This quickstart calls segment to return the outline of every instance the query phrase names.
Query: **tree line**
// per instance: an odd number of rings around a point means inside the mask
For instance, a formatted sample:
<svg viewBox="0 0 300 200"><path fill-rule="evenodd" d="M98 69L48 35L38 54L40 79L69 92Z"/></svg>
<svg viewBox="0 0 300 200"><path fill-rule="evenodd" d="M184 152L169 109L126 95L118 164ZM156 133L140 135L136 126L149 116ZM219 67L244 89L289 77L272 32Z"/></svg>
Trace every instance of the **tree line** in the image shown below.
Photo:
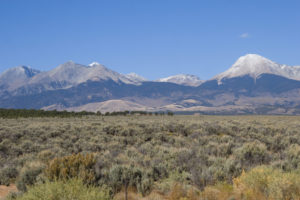
<svg viewBox="0 0 300 200"><path fill-rule="evenodd" d="M165 112L155 112L155 113L143 111L127 111L109 112L101 113L100 111L96 112L92 112L82 111L78 112L70 111L63 110L65 111L50 110L50 111L45 110L27 109L8 109L0 108L0 118L19 118L40 117L60 117L64 118L73 117L79 117L96 115L99 116L116 116L137 115L167 115L171 116L175 114L174 113L169 111Z"/></svg>

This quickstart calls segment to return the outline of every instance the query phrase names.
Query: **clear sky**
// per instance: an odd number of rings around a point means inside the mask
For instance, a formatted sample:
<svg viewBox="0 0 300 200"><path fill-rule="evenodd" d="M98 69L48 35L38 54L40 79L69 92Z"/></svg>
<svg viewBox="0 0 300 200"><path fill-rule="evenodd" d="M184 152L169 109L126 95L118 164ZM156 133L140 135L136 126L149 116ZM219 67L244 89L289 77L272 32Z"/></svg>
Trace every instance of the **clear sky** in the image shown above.
<svg viewBox="0 0 300 200"><path fill-rule="evenodd" d="M0 72L12 67L20 65L28 65L39 70L49 70L67 61L72 60L77 63L86 64L96 61L118 72L123 73L135 72L149 79L155 79L180 73L194 74L203 79L208 79L230 67L237 58L248 53L254 53L259 54L279 63L293 65L300 65L300 0L294 0L135 0L0 0Z"/></svg>

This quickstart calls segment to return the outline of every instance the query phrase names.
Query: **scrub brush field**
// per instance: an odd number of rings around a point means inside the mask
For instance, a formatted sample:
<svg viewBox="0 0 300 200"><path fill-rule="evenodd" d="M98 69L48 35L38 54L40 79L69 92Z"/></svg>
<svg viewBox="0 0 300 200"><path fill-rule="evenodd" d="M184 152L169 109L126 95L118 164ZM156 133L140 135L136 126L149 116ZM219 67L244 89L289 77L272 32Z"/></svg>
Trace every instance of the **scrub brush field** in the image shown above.
<svg viewBox="0 0 300 200"><path fill-rule="evenodd" d="M12 193L5 198L18 200L53 199L146 199L192 200L227 199L300 199L300 116L191 116L179 115L169 116L165 115L149 116L136 115L120 116L88 116L61 118L57 117L0 119L0 185L16 185L18 192Z"/></svg>

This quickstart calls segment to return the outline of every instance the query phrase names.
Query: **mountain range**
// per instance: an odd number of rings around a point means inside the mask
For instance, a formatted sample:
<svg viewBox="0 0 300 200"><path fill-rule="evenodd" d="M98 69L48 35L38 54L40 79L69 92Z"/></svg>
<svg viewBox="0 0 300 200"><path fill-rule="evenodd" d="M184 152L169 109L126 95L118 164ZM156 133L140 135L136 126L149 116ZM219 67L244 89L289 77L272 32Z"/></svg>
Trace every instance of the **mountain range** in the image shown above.
<svg viewBox="0 0 300 200"><path fill-rule="evenodd" d="M18 108L56 110L108 112L130 110L140 110L153 112L166 110L184 113L225 114L287 114L296 115L300 114L300 66L291 66L279 64L257 54L248 54L241 57L226 71L217 75L209 80L202 80L195 75L181 74L151 81L134 73L122 74L109 69L96 62L90 64L86 66L69 61L49 71L39 71L26 66L21 66L8 69L0 75L0 108Z"/></svg>

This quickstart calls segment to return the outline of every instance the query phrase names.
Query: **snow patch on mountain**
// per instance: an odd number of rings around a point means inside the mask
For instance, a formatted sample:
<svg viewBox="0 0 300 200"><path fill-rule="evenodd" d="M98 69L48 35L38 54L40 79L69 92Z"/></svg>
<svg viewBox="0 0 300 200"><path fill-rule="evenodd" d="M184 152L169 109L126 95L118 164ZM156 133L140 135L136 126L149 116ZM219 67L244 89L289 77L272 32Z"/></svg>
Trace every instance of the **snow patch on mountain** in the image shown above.
<svg viewBox="0 0 300 200"><path fill-rule="evenodd" d="M177 75L172 76L164 78L163 78L156 80L159 82L168 82L177 84L181 85L192 86L197 86L201 85L204 81L202 80L198 77L194 75L184 74L179 74Z"/></svg>
<svg viewBox="0 0 300 200"><path fill-rule="evenodd" d="M147 81L147 79L137 74L132 72L133 73L125 74L125 78L126 77L131 80L135 82L143 82Z"/></svg>

